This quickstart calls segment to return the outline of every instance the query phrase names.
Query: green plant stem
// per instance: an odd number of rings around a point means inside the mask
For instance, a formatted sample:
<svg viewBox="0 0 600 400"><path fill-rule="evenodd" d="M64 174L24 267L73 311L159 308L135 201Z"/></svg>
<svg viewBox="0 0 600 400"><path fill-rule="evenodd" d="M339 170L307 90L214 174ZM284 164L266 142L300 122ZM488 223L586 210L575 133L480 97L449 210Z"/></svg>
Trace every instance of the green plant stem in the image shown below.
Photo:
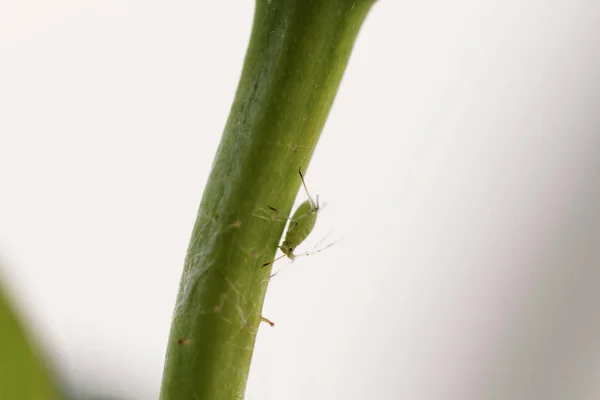
<svg viewBox="0 0 600 400"><path fill-rule="evenodd" d="M273 258L285 225L285 218L277 218L267 206L273 206L288 216L300 185L297 168L306 169L335 96L357 34L374 0L257 0L252 33L238 89L204 193L188 250L175 309L166 358L161 394L161 400L225 400L243 398L249 368L270 270L261 266Z"/></svg>

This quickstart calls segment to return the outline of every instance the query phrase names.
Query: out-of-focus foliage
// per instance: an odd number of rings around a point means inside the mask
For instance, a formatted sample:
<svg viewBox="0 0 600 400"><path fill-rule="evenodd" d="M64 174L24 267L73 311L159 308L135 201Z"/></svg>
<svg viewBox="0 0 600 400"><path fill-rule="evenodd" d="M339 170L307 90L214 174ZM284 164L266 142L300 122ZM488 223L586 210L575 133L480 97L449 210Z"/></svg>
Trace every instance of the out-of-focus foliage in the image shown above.
<svg viewBox="0 0 600 400"><path fill-rule="evenodd" d="M0 399L5 400L54 400L60 398L45 365L37 353L15 312L9 303L7 297L0 286Z"/></svg>

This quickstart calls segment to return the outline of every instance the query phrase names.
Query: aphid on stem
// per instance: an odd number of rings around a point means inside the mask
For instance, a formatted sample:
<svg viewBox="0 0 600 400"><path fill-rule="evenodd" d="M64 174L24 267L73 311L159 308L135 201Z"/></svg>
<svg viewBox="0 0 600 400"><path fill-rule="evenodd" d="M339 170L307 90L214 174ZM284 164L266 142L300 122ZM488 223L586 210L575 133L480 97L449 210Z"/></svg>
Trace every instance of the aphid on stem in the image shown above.
<svg viewBox="0 0 600 400"><path fill-rule="evenodd" d="M317 216L319 209L318 194L315 202L311 197L306 185L300 167L298 171L303 186L309 198L298 207L291 218L283 243L278 247L283 253L283 255L269 262L263 264L263 268L285 257L293 261L296 257L301 256L308 255L319 252L332 245L327 246L324 248L311 253L306 253L298 255L294 254L294 249L306 239L312 231L315 225ZM272 210L278 212L278 210L270 206L268 207Z"/></svg>

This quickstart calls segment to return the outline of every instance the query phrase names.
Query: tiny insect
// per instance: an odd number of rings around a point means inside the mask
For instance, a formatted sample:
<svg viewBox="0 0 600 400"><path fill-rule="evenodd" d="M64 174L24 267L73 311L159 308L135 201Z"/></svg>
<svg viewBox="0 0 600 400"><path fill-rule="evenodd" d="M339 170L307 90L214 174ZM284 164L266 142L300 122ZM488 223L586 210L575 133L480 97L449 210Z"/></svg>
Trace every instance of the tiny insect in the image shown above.
<svg viewBox="0 0 600 400"><path fill-rule="evenodd" d="M298 171L303 186L309 198L298 207L290 219L290 223L283 242L278 248L285 254L267 263L263 264L263 268L285 257L293 261L297 257L294 253L294 249L305 240L312 231L316 222L317 214L319 210L318 195L315 203L310 195L306 185L300 167ZM268 206L272 210L278 212L275 208Z"/></svg>

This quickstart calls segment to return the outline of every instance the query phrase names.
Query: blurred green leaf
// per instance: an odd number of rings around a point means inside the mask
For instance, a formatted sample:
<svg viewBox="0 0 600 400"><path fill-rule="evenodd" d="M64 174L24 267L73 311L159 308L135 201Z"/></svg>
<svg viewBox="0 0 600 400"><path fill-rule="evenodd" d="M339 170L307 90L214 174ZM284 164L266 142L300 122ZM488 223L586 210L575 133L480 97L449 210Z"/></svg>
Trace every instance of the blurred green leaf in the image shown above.
<svg viewBox="0 0 600 400"><path fill-rule="evenodd" d="M60 399L57 389L53 383L48 370L39 356L29 337L25 331L15 311L9 303L6 295L0 285L0 400L49 400Z"/></svg>

